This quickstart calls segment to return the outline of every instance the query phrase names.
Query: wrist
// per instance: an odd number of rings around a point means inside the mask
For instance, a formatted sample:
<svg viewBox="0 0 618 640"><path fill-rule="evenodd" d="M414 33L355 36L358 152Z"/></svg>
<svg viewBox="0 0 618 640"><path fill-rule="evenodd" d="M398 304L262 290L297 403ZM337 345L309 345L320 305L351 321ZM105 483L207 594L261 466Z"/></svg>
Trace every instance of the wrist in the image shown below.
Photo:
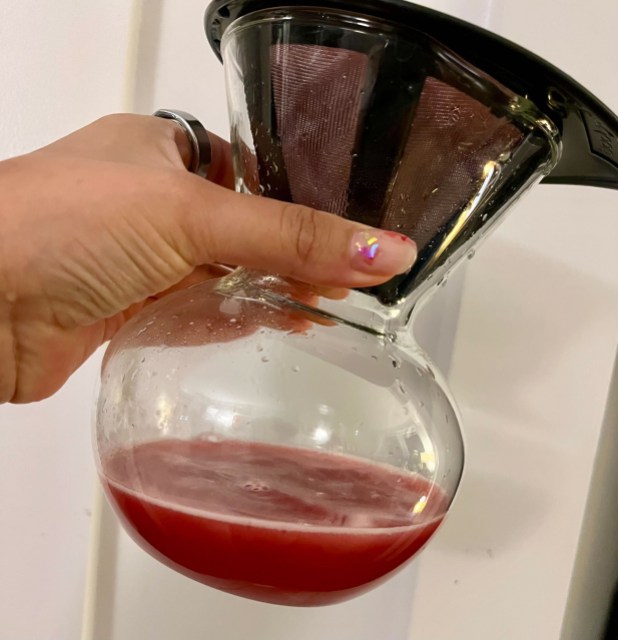
<svg viewBox="0 0 618 640"><path fill-rule="evenodd" d="M17 190L16 186L24 173L22 166L27 160L27 156L21 156L0 162L0 190L3 194L3 206L0 210L0 227L3 231L0 235L0 404L12 401L15 397L17 390L18 353L16 334L16 317L17 297L13 273L20 268L14 252L15 237L14 233L19 206L14 200L13 195Z"/></svg>
<svg viewBox="0 0 618 640"><path fill-rule="evenodd" d="M17 385L17 342L15 338L14 313L15 302L10 294L0 290L0 403L10 402L15 396Z"/></svg>

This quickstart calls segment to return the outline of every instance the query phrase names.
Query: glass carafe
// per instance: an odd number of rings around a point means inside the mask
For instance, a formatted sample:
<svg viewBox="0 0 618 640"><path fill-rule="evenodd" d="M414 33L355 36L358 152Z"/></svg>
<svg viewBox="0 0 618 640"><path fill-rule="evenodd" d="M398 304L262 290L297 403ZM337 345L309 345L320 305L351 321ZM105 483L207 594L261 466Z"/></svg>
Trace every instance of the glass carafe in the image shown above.
<svg viewBox="0 0 618 640"><path fill-rule="evenodd" d="M416 554L432 536L448 512L462 475L464 452L458 413L442 376L414 340L412 326L419 306L501 217L509 204L554 168L561 152L557 128L528 99L507 89L424 34L399 29L386 21L336 10L299 8L259 10L232 22L221 41L228 91L237 190L297 202L412 237L418 245L418 260L409 272L373 289L335 295L271 275L237 269L229 275L168 296L134 318L113 338L104 360L96 412L96 449L100 475L108 496L132 537L162 562L199 581L234 594L279 604L316 605L342 601L379 584ZM364 247L368 260L379 248L368 232Z"/></svg>

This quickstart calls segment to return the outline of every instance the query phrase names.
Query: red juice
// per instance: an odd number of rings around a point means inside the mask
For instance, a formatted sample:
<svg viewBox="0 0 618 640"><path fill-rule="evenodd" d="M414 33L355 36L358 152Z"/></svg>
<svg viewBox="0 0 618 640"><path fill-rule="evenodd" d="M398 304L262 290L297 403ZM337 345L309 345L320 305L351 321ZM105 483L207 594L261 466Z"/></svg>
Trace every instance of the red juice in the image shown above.
<svg viewBox="0 0 618 640"><path fill-rule="evenodd" d="M256 442L166 439L120 449L102 460L103 482L108 494L133 538L152 555L174 569L205 584L241 596L272 603L301 606L323 605L342 601L368 590L412 557L436 531L446 511L447 499L443 492L419 476L354 457Z"/></svg>

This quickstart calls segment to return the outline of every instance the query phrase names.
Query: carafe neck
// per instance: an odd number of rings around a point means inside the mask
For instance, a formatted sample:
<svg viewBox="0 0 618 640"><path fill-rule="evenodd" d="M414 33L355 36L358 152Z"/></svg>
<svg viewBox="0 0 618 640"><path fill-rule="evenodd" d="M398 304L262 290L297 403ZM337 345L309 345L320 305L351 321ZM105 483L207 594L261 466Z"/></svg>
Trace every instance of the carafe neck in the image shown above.
<svg viewBox="0 0 618 640"><path fill-rule="evenodd" d="M391 341L399 341L409 334L409 329L416 310L430 291L416 292L395 304L387 305L382 303L379 298L366 292L353 290L332 290L326 291L281 277L243 268L238 268L219 282L218 291L223 294L260 300L274 307L291 307L309 320L322 324L343 324Z"/></svg>

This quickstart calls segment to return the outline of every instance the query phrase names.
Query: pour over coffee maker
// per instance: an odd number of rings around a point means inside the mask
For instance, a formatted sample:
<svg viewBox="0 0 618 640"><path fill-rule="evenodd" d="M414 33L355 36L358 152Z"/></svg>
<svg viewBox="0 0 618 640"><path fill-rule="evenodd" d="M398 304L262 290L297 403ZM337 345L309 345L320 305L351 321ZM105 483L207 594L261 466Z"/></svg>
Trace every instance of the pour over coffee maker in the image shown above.
<svg viewBox="0 0 618 640"><path fill-rule="evenodd" d="M96 409L96 452L100 475L109 499L133 538L160 561L196 580L231 593L268 602L306 606L340 602L385 581L426 544L447 514L462 476L464 450L458 413L443 378L413 339L414 313L524 192L539 181L618 187L618 118L573 80L533 55L485 31L439 13L404 2L364 0L278 3L272 0L214 0L205 13L210 44L223 61L227 81L236 190L299 203L414 238L420 252L412 270L382 285L334 300L309 287L268 274L238 269L227 276L171 295L135 316L113 339L105 357ZM180 112L159 112L181 122L194 146L193 170L200 172L208 158L208 141L199 125Z"/></svg>

